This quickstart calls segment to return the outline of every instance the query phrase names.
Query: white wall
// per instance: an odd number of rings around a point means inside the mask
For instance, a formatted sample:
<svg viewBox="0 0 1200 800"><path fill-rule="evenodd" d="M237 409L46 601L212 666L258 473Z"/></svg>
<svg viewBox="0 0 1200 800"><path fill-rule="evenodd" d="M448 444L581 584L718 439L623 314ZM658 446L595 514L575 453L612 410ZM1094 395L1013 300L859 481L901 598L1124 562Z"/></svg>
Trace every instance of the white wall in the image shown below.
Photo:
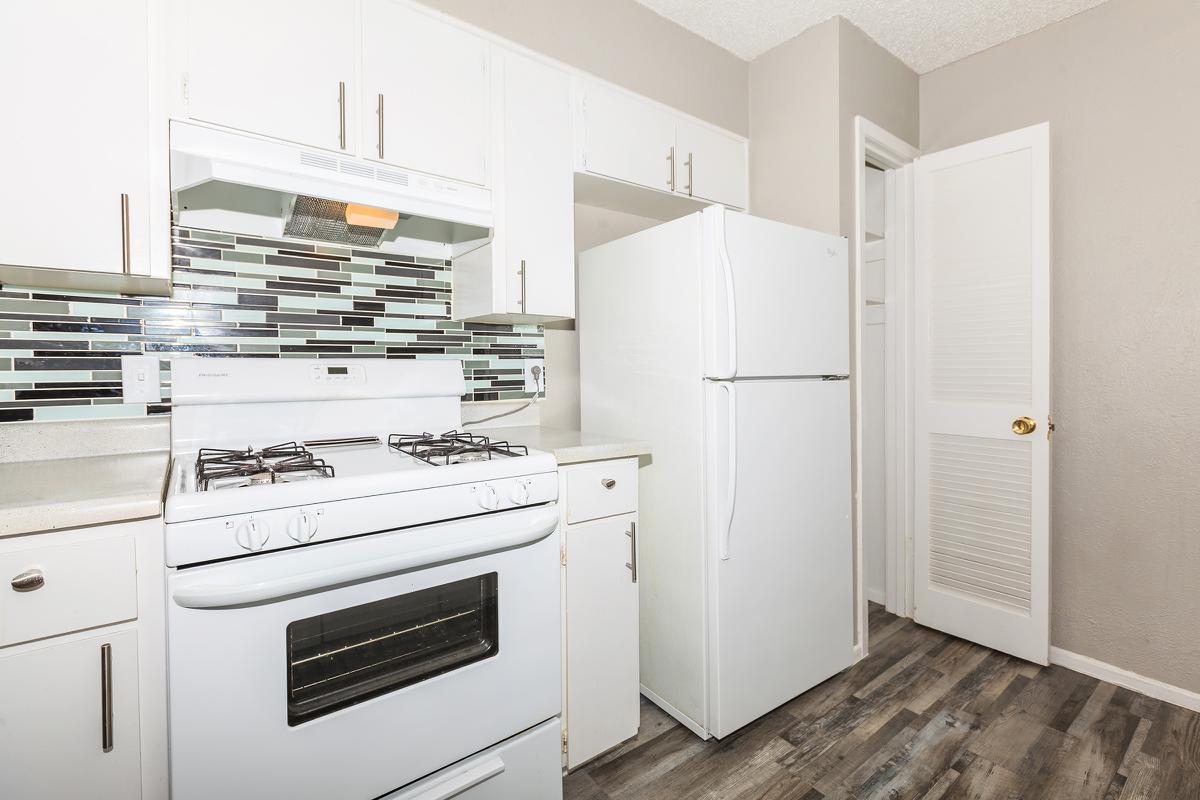
<svg viewBox="0 0 1200 800"><path fill-rule="evenodd" d="M920 81L921 150L929 152L1047 120L1052 128L1052 403L1056 426L1052 456L1052 644L1194 691L1200 691L1200 397L1200 181L1196 157L1200 128L1200 4L1193 0L1112 0L1091 10L927 74Z"/></svg>

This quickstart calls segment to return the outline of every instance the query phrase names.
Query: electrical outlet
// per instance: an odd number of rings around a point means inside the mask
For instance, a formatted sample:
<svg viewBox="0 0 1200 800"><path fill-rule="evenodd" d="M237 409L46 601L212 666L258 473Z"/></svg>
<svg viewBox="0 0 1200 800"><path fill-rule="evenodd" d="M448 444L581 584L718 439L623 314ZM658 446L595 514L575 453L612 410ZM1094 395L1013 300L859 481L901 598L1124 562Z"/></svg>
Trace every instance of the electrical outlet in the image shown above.
<svg viewBox="0 0 1200 800"><path fill-rule="evenodd" d="M160 364L158 356L140 355L123 355L121 359L122 371L122 403L156 403L162 400L160 376Z"/></svg>
<svg viewBox="0 0 1200 800"><path fill-rule="evenodd" d="M524 390L531 394L544 391L546 386L546 379L545 368L543 359L523 359L524 373ZM536 379L534 374L535 368L540 371Z"/></svg>

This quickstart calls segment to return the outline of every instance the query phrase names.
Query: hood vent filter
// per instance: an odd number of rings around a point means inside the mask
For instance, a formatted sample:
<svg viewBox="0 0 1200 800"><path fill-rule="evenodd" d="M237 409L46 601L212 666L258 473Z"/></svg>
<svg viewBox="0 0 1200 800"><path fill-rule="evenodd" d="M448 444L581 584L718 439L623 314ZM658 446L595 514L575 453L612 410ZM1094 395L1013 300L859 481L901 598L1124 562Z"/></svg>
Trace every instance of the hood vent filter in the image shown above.
<svg viewBox="0 0 1200 800"><path fill-rule="evenodd" d="M284 236L366 247L378 247L386 233L386 229L357 225L351 225L346 222L346 209L347 203L297 194L283 230Z"/></svg>

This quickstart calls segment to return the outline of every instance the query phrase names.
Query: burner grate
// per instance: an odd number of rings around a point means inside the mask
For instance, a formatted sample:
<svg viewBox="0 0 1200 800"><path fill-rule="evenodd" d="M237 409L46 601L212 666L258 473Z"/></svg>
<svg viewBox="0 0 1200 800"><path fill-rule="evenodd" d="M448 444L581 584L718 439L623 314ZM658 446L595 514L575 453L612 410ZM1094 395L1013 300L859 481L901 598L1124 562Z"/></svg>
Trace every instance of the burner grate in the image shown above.
<svg viewBox="0 0 1200 800"><path fill-rule="evenodd" d="M515 457L528 455L528 448L521 445L512 445L506 441L492 441L489 437L458 431L450 431L437 436L429 433L413 434L391 434L387 443L393 448L435 466L490 460L496 455Z"/></svg>
<svg viewBox="0 0 1200 800"><path fill-rule="evenodd" d="M241 450L206 448L199 450L195 466L197 489L203 491L215 488L239 487L279 483L295 478L334 478L334 469L322 459L315 458L311 452L293 441L256 450L251 447Z"/></svg>

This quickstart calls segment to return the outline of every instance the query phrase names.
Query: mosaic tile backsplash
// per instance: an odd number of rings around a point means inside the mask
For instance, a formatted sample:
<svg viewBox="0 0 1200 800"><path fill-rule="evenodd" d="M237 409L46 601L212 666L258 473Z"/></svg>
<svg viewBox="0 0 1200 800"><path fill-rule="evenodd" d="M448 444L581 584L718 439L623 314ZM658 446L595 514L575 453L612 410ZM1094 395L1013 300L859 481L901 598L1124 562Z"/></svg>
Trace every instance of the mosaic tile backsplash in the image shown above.
<svg viewBox="0 0 1200 800"><path fill-rule="evenodd" d="M276 358L462 358L467 380L467 401L525 398L521 358L544 358L544 336L540 327L450 321L451 281L450 262L316 243L272 240L197 229L174 228L172 298L144 298L0 285L0 421L57 420L169 413L170 360L186 356ZM161 404L122 404L120 355L139 353L160 355L165 399Z"/></svg>

